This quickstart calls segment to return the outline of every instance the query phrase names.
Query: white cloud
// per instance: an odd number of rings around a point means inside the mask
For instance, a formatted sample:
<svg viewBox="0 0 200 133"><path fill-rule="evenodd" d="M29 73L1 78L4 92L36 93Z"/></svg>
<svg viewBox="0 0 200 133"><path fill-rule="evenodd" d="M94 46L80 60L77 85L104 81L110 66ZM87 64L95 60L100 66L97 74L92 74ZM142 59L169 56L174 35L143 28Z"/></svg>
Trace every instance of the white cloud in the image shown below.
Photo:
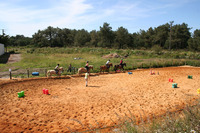
<svg viewBox="0 0 200 133"><path fill-rule="evenodd" d="M61 27L73 25L73 23L77 23L81 17L81 15L85 13L88 10L92 8L92 6L88 4L84 4L84 0L72 0L74 1L68 0L64 0L58 1L57 0L53 1L53 7L45 9L39 9L35 10L34 6L21 7L19 6L12 5L12 3L6 3L6 1L0 5L1 10L0 15L1 16L5 16L0 18L0 23L6 23L8 30L11 34L21 34L30 33L25 35L32 36L37 30L47 28L45 27L52 26Z"/></svg>
<svg viewBox="0 0 200 133"><path fill-rule="evenodd" d="M74 29L86 28L92 29L91 25L103 24L103 22L114 23L121 24L118 26L123 26L123 23L126 23L126 25L130 25L134 22L144 18L149 18L153 16L158 16L161 14L166 14L170 8L175 8L191 1L187 0L159 0L155 1L151 0L107 0L96 1L90 0L41 0L43 1L35 0L31 0L27 2L26 0L9 0L5 1L0 1L0 10L0 26L4 25L6 27L0 27L0 29L5 28L8 33L7 34L15 35L18 34L23 34L26 36L31 36L40 29L42 30L50 26L62 28L69 28ZM20 4L23 3L23 6ZM38 1L39 3L35 3Z"/></svg>

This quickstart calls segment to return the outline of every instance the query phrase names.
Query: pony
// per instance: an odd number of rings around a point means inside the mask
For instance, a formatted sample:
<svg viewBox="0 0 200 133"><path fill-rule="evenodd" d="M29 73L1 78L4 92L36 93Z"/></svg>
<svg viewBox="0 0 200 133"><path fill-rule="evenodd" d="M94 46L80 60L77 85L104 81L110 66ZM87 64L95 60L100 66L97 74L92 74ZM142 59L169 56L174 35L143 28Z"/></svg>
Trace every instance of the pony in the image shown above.
<svg viewBox="0 0 200 133"><path fill-rule="evenodd" d="M124 66L126 66L126 63L121 64L123 65L115 65L114 67L115 73L119 68L121 71L121 68L124 72Z"/></svg>
<svg viewBox="0 0 200 133"><path fill-rule="evenodd" d="M48 70L46 75L49 76L52 76L52 74L56 75L61 76L61 73L65 71L64 70L63 67L59 67L58 72L57 74L55 70ZM51 75L49 75L49 74L50 74Z"/></svg>
<svg viewBox="0 0 200 133"><path fill-rule="evenodd" d="M87 72L87 69L83 67L82 67L78 69L78 74L80 75L82 73ZM93 65L89 65L88 68L89 68L88 72L90 73L91 68L93 71Z"/></svg>
<svg viewBox="0 0 200 133"><path fill-rule="evenodd" d="M113 67L112 63L109 63L108 66L110 67L105 66L107 65L100 66L100 74L103 70L103 74L105 70L108 70L109 73L109 69L112 65Z"/></svg>

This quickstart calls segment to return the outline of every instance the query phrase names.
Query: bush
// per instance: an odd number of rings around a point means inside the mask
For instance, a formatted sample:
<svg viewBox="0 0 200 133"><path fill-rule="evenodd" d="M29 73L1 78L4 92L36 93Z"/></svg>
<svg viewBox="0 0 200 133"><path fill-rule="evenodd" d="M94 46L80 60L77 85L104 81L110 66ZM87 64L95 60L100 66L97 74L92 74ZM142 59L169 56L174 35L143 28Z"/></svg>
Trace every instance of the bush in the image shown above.
<svg viewBox="0 0 200 133"><path fill-rule="evenodd" d="M154 45L152 48L152 50L153 50L155 54L160 55L162 54L162 47L158 45Z"/></svg>

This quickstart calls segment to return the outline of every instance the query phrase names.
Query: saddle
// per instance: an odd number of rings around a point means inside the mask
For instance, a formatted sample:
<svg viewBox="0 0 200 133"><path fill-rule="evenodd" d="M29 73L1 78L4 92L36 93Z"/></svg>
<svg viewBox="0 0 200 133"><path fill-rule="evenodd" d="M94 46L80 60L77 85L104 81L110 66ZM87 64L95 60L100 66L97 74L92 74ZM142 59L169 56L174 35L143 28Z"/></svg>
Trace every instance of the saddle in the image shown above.
<svg viewBox="0 0 200 133"><path fill-rule="evenodd" d="M107 69L109 69L109 65L107 63L106 65Z"/></svg>
<svg viewBox="0 0 200 133"><path fill-rule="evenodd" d="M56 74L58 74L59 70L55 69Z"/></svg>

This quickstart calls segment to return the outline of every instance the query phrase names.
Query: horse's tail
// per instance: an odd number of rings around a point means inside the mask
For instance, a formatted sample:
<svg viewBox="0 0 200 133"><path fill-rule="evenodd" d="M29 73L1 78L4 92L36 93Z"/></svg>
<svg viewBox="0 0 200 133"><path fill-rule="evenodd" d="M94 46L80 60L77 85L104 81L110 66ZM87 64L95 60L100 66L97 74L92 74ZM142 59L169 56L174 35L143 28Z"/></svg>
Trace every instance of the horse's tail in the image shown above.
<svg viewBox="0 0 200 133"><path fill-rule="evenodd" d="M81 68L78 69L78 74L80 75L81 72Z"/></svg>
<svg viewBox="0 0 200 133"><path fill-rule="evenodd" d="M102 66L100 66L100 74L102 70Z"/></svg>
<svg viewBox="0 0 200 133"><path fill-rule="evenodd" d="M50 73L49 69L46 74L46 76L47 78L49 73Z"/></svg>

